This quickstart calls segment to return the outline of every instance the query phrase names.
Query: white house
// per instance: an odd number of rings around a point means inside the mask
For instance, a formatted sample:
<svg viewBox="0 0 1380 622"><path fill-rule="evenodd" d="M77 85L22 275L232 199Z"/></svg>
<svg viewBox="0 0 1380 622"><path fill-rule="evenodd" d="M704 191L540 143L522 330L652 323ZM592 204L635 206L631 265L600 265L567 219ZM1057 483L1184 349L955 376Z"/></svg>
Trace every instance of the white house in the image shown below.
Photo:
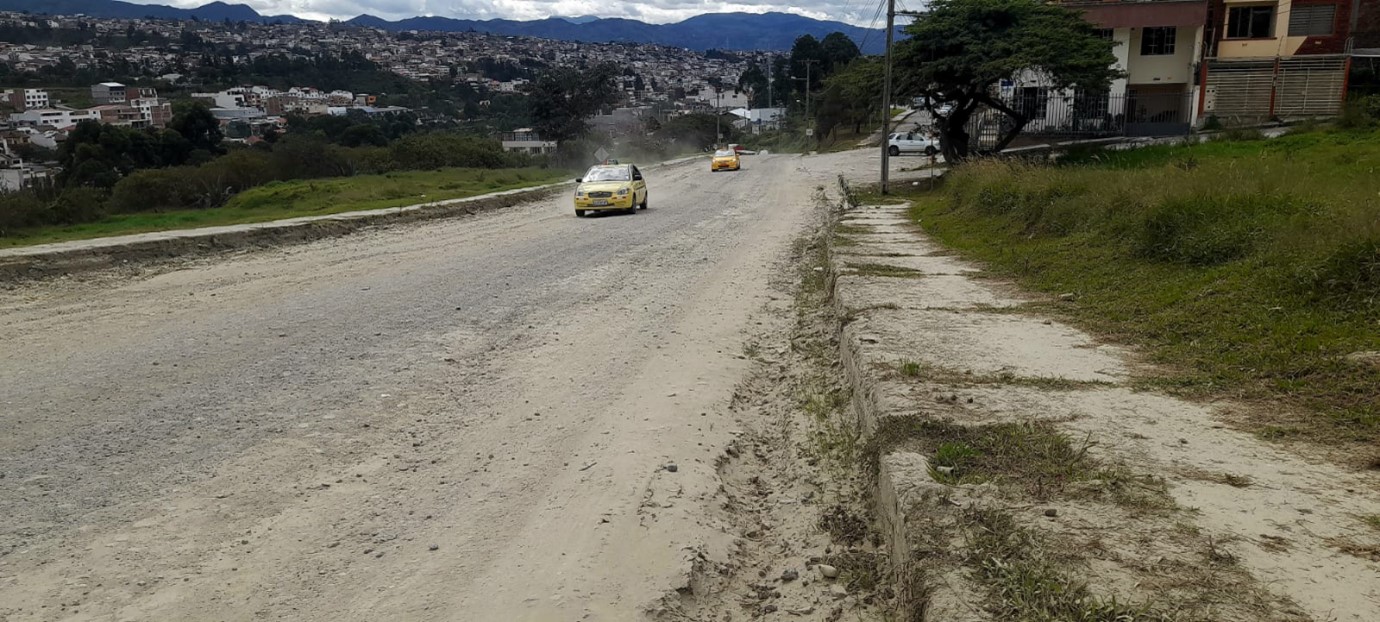
<svg viewBox="0 0 1380 622"><path fill-rule="evenodd" d="M785 114L784 108L761 108L755 109L735 108L728 113L740 118L733 125L738 128L749 130L755 133L764 130L775 129Z"/></svg>
<svg viewBox="0 0 1380 622"><path fill-rule="evenodd" d="M505 151L532 154L541 154L554 152L558 145L557 141L543 140L532 128L522 128L511 132L503 133L502 138L502 146Z"/></svg>
<svg viewBox="0 0 1380 622"><path fill-rule="evenodd" d="M63 128L72 126L84 120L100 121L100 114L94 110L77 110L61 108L47 108L43 109L26 110L26 112L10 114L10 122L17 127L51 126L57 128Z"/></svg>

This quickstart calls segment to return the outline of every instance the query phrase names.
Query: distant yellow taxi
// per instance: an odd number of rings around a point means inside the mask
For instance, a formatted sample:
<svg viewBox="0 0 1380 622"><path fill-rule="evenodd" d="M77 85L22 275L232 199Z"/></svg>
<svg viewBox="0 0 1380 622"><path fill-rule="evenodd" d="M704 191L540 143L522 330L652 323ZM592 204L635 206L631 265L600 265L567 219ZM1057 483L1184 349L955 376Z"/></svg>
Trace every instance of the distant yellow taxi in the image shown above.
<svg viewBox="0 0 1380 622"><path fill-rule="evenodd" d="M574 200L575 215L581 218L591 211L618 210L628 213L635 213L637 209L647 209L648 195L648 188L642 173L635 166L628 164L601 164L590 168L583 177L576 179L577 185Z"/></svg>
<svg viewBox="0 0 1380 622"><path fill-rule="evenodd" d="M715 152L711 161L711 172L717 172L721 170L727 170L738 171L741 167L740 157L736 150L730 149L723 149Z"/></svg>

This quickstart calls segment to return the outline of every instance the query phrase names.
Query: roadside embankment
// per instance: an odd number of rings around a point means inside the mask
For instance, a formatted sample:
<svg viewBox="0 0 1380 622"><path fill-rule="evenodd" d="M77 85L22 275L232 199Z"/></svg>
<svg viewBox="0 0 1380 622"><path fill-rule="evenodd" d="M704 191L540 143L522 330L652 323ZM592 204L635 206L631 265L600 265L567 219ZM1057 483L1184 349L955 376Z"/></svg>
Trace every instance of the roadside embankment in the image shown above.
<svg viewBox="0 0 1380 622"><path fill-rule="evenodd" d="M1083 292L1057 297L1030 291L1001 272L969 260L927 235L928 215L916 224L909 204L866 200L845 207L834 229L827 269L863 464L873 479L875 515L889 552L901 620L1181 620L1298 621L1310 619L1368 620L1380 605L1380 531L1371 524L1380 513L1380 482L1374 474L1308 459L1226 423L1225 407L1149 390L1163 374L1139 351L1104 341L1060 319L1051 306L1081 304ZM1058 213L1058 193L1045 196L1048 211Z"/></svg>

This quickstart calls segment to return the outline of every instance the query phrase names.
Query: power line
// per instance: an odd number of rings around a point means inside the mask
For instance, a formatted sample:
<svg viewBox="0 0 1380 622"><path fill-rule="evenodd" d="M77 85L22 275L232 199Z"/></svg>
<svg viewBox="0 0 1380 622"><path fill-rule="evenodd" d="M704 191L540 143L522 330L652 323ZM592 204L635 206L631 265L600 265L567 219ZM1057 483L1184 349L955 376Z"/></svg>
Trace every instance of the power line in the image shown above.
<svg viewBox="0 0 1380 622"><path fill-rule="evenodd" d="M878 4L877 8L860 45L860 52L866 49L866 46L875 28L877 22L880 18L883 11L886 8L888 0L881 0Z"/></svg>

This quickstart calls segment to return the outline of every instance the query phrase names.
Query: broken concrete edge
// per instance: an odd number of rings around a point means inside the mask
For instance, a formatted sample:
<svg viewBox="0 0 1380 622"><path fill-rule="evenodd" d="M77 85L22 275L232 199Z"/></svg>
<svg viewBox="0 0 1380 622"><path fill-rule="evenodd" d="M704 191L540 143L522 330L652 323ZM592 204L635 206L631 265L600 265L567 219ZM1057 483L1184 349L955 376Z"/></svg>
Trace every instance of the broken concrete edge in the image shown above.
<svg viewBox="0 0 1380 622"><path fill-rule="evenodd" d="M575 184L574 180L475 196L396 207L234 225L153 232L39 245L0 250L0 282L42 279L93 271L126 264L206 256L242 249L281 246L352 234L366 228L473 215L543 199ZM701 159L700 154L643 166L645 170L670 167Z"/></svg>
<svg viewBox="0 0 1380 622"><path fill-rule="evenodd" d="M932 619L959 622L987 620L980 610L967 602L966 589L957 586L966 582L957 576L931 577L914 559L911 537L915 530L907 521L910 516L929 516L938 521L949 512L936 511L947 506L951 488L935 479L926 456L911 451L893 451L876 456L872 495L872 505L891 568L898 619ZM839 292L839 277L844 267L835 252L833 231L841 215L858 207L846 178L839 176L837 187L841 197L837 213L832 214L825 228L825 282L836 323L840 357L847 385L851 390L850 408L857 436L865 447L884 416L877 394L878 390L875 374L864 359L857 325L848 320L853 310L847 309ZM930 508L914 507L918 503Z"/></svg>

